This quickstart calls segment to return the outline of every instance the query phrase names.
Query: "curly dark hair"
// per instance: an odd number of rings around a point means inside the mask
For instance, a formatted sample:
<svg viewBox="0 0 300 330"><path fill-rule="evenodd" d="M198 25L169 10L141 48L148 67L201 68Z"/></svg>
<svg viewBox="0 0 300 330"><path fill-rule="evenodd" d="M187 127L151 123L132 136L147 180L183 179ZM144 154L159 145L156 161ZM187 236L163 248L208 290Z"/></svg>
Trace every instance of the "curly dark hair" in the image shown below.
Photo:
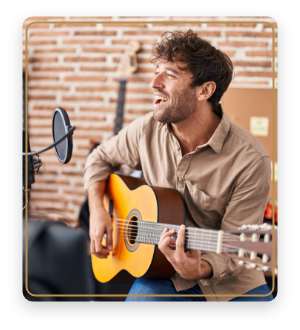
<svg viewBox="0 0 300 330"><path fill-rule="evenodd" d="M190 86L192 87L200 86L206 82L213 81L216 83L216 89L212 96L207 100L211 103L213 111L214 111L219 115L217 108L222 96L227 89L232 79L233 79L234 71L233 65L229 57L211 45L205 40L199 37L191 29L185 32L178 30L173 32L167 31L162 36L162 40L154 45L152 51L152 56L150 60L153 64L162 60L174 62L176 61L185 64L179 68L184 71L189 70L193 75L193 79Z"/></svg>

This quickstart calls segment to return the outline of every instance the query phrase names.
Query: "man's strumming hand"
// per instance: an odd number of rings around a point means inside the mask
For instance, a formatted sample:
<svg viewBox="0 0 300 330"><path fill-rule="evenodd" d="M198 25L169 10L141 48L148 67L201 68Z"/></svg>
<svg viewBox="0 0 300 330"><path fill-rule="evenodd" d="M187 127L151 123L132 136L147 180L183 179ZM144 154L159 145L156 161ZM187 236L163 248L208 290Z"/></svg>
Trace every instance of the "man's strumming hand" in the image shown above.
<svg viewBox="0 0 300 330"><path fill-rule="evenodd" d="M90 214L90 228L89 233L91 242L90 247L90 252L99 258L108 258L109 253L112 249L112 227L111 218L104 208L100 208L95 212ZM106 235L106 245L102 245L102 241L105 233Z"/></svg>
<svg viewBox="0 0 300 330"><path fill-rule="evenodd" d="M106 183L104 180L100 182L96 182L90 186L88 190L88 194L90 214L90 226L89 233L91 242L90 243L90 252L99 258L107 258L109 254L112 249L113 244L112 231L112 221L110 216L105 209L102 201ZM103 238L106 233L106 243L104 246L102 243Z"/></svg>
<svg viewBox="0 0 300 330"><path fill-rule="evenodd" d="M212 268L210 264L206 261L201 259L201 251L196 250L192 250L184 251L185 233L185 227L183 224L178 232L176 243L172 238L175 232L174 230L170 231L166 228L162 234L159 242L158 247L182 278L189 280L196 280L204 278L210 278L212 275ZM176 250L171 249L169 245L176 245Z"/></svg>

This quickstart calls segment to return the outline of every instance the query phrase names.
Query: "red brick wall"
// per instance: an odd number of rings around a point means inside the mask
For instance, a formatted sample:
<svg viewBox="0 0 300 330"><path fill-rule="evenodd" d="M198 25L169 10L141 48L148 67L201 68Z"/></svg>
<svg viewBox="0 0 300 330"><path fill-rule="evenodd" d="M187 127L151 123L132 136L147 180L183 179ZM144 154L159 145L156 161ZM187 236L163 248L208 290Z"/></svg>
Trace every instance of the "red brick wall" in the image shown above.
<svg viewBox="0 0 300 330"><path fill-rule="evenodd" d="M141 49L138 53L138 71L130 77L127 84L124 119L124 125L152 110L153 97L150 83L153 77L154 67L148 62L152 45L160 39L161 34L168 30L192 28L199 35L230 56L233 62L236 74L231 87L248 87L272 88L272 28L267 24L260 24L256 22L271 22L277 31L276 23L269 17L239 17L229 18L207 17L44 17L33 17L26 20L23 27L23 39L25 44L25 28L30 22L47 20L47 24L35 23L28 28L28 123L31 149L36 151L52 144L51 123L53 110L58 106L65 108L68 112L72 125L77 127L73 139L73 157L69 164L63 165L58 162L53 149L41 155L43 165L32 188L30 204L30 211L47 211L49 217L58 217L54 211L62 213L66 217L77 221L80 208L85 198L85 194L82 187L83 170L86 158L91 146L90 141L103 141L109 138L113 133L118 94L118 80L117 67L127 42L133 38L141 43ZM177 23L171 21L197 21L189 24ZM63 21L80 21L85 23L67 24ZM117 21L133 21L130 23L117 24ZM25 68L25 45L22 60ZM277 38L276 40L276 64L277 68ZM226 19L226 24L216 23ZM95 23L103 20L109 23ZM169 21L169 23L159 23L159 21ZM209 21L213 23L200 23Z"/></svg>

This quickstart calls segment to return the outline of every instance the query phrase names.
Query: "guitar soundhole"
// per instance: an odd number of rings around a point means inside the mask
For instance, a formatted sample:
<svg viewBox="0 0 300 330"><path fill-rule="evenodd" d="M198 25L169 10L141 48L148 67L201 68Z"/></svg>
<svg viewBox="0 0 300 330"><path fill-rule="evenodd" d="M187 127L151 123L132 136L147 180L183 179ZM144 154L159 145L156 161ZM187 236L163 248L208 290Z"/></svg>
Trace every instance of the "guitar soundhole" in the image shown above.
<svg viewBox="0 0 300 330"><path fill-rule="evenodd" d="M137 229L137 222L138 218L136 216L132 216L130 219L128 224L127 237L130 244L133 245L136 243Z"/></svg>
<svg viewBox="0 0 300 330"><path fill-rule="evenodd" d="M140 243L136 243L136 239L138 232L137 221L142 219L142 217L140 213L137 209L134 209L128 214L124 233L124 239L126 247L130 252L134 252L138 247Z"/></svg>

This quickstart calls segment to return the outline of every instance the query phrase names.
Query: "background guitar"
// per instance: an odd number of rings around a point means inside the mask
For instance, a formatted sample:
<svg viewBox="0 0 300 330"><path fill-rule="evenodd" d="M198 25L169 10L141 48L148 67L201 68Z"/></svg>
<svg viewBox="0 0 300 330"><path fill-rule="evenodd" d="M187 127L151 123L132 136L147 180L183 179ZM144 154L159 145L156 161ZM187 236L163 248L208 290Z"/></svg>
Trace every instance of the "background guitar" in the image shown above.
<svg viewBox="0 0 300 330"><path fill-rule="evenodd" d="M127 80L130 76L130 75L136 71L138 67L136 54L140 48L140 44L137 40L132 40L127 43L127 47L120 61L117 71L118 75L120 78L119 91L117 107L115 127L114 130L114 135L117 135L122 128L123 123L124 109L126 86ZM134 170L129 168L125 165L123 165L122 170L125 174L129 174L135 177L142 177L142 171ZM90 152L101 143L92 141L92 148Z"/></svg>

